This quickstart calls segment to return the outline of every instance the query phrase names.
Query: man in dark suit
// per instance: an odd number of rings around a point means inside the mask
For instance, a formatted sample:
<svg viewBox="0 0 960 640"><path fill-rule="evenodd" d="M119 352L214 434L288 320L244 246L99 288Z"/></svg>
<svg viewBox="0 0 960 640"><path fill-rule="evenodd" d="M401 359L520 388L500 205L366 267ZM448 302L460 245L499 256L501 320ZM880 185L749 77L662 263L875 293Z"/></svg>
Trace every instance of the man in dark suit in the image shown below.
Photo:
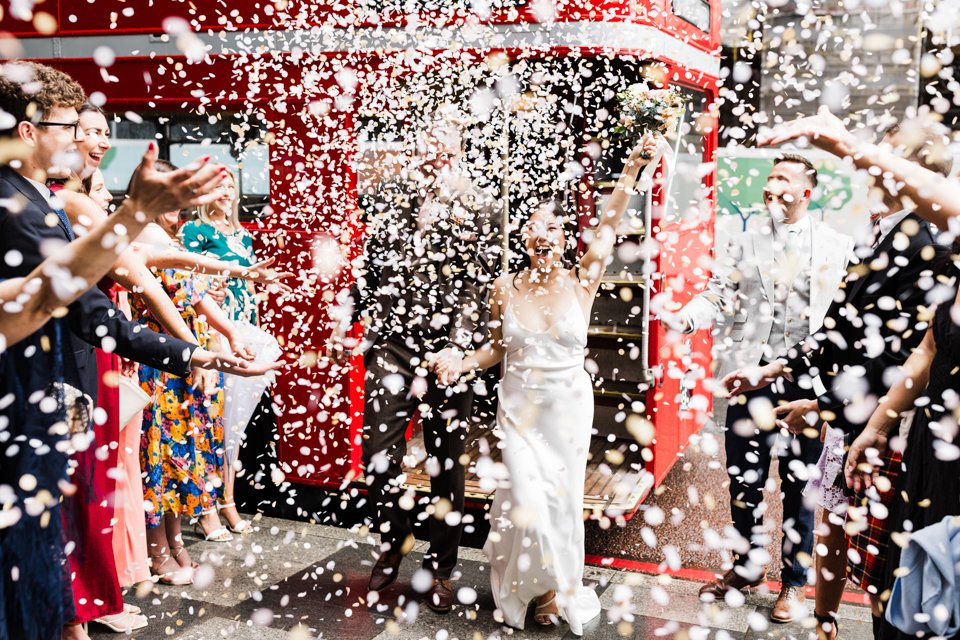
<svg viewBox="0 0 960 640"><path fill-rule="evenodd" d="M802 347L755 371L740 370L725 377L724 384L734 394L762 387L784 375L806 388L811 388L818 375L824 391L812 400L797 400L774 409L783 426L794 434L818 430L822 421L846 433L848 441L863 430L879 398L886 394L892 381L890 376L922 341L929 319L931 288L949 264L951 249L938 243L931 225L909 210L892 187L884 184L882 209L872 217L873 229L870 244L857 248L861 262L850 266L841 291L827 312L822 330L810 337ZM904 156L944 175L950 175L952 160L946 153L946 137L935 125L916 125L890 130L883 142L904 152ZM842 578L817 577L817 614L828 626L842 594ZM825 534L818 539L843 560L845 541L843 525L823 519ZM829 604L823 604L822 592L834 582Z"/></svg>
<svg viewBox="0 0 960 640"><path fill-rule="evenodd" d="M425 357L450 346L466 350L480 339L485 325L485 284L493 279L500 233L491 202L456 166L462 154L459 129L450 122L437 122L421 137L418 157L401 171L401 177L378 185L367 206L369 237L365 250L365 270L353 287L354 319L363 318L367 324L363 348L366 369L363 456L375 531L382 533L382 550L370 578L370 590L382 590L395 580L401 560L414 543L408 513L414 505L413 493L402 488L401 463L406 451L405 431L411 418L419 410L431 477L430 547L422 564L435 577L426 602L435 612L450 611L454 599L449 580L457 561L464 502L464 453L466 422L470 417L473 393L470 387L442 388L425 366Z"/></svg>
<svg viewBox="0 0 960 640"><path fill-rule="evenodd" d="M59 201L45 185L47 178L67 178L74 163L81 162L75 146L82 138L77 109L87 100L82 88L65 74L35 63L15 63L24 73L32 75L43 87L37 93L27 93L22 83L0 78L0 108L16 120L15 126L0 133L0 138L11 144L25 145L28 151L15 165L0 167L0 201L8 204L0 208L0 255L9 258L0 262L0 278L22 277L28 274L55 248L73 240L73 231ZM126 318L103 292L95 286L68 307L67 321L71 332L65 340L71 350L63 380L96 401L98 380L94 346L114 351L122 357L181 376L187 376L193 368L215 368L242 374L249 373L239 359L209 352L193 344L153 332Z"/></svg>

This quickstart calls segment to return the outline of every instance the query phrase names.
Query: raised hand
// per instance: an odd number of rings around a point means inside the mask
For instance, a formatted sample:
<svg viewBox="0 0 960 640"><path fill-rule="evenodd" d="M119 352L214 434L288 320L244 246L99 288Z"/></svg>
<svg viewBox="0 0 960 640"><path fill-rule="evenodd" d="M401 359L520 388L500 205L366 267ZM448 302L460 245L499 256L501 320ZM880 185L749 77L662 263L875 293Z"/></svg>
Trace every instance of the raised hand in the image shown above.
<svg viewBox="0 0 960 640"><path fill-rule="evenodd" d="M656 153L659 140L663 138L660 134L648 133L643 135L632 149L625 163L624 170L624 174L629 174L635 179L640 170L651 163Z"/></svg>
<svg viewBox="0 0 960 640"><path fill-rule="evenodd" d="M220 193L215 189L228 175L224 166L209 164L209 156L176 171L162 173L156 170L155 163L158 157L158 149L155 142L151 142L143 157L142 161L133 174L128 189L129 199L141 211L151 217L172 211L209 204L218 199Z"/></svg>
<svg viewBox="0 0 960 640"><path fill-rule="evenodd" d="M854 441L848 451L847 460L844 470L844 474L847 486L859 492L869 488L873 483L873 477L879 467L883 466L882 458L888 447L887 434L868 426Z"/></svg>
<svg viewBox="0 0 960 640"><path fill-rule="evenodd" d="M271 258L253 264L243 275L245 279L262 284L274 284L286 292L292 291L291 287L279 281L285 279L295 277L295 273L284 271L278 271L266 268L275 262L276 258Z"/></svg>
<svg viewBox="0 0 960 640"><path fill-rule="evenodd" d="M846 128L842 121L836 116L832 114L826 106L821 106L816 115L812 116L801 117L790 122L779 125L759 135L757 139L757 145L762 147L781 144L787 141L802 138L806 138L815 146L841 157L853 155L857 144L857 139Z"/></svg>

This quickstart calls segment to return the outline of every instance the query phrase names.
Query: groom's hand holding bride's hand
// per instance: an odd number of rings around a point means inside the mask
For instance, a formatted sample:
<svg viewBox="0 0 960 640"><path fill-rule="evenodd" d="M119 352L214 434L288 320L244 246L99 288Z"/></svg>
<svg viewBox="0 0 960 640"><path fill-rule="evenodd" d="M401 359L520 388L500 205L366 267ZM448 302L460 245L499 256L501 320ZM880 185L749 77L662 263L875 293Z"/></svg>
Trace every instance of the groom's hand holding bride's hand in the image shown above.
<svg viewBox="0 0 960 640"><path fill-rule="evenodd" d="M463 356L454 349L448 348L427 357L427 367L437 375L438 380L441 385L447 386L457 381L462 374Z"/></svg>

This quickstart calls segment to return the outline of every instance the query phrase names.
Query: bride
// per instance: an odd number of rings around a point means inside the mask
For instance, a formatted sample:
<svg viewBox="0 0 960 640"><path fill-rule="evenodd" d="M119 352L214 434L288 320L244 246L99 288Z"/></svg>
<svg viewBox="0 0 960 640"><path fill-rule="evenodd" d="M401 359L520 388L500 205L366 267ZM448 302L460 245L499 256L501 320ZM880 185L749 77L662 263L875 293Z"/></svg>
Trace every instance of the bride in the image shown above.
<svg viewBox="0 0 960 640"><path fill-rule="evenodd" d="M483 550L490 561L492 590L499 613L506 624L523 630L528 604L536 599L535 622L546 627L562 616L576 635L582 635L583 625L602 611L595 591L582 584L584 558L583 489L592 428L593 404L591 380L583 365L591 308L616 240L616 232L642 168L656 163L651 158L665 143L662 138L647 135L632 149L616 188L607 203L588 249L574 268L564 264L565 248L576 246L575 237L566 237L560 209L554 202L539 206L523 227L523 240L531 264L520 272L505 274L496 279L491 300L491 341L473 353L463 354L447 348L430 362L442 385L453 383L463 374L505 362L498 392L497 430L510 480L497 489L490 514L491 530Z"/></svg>

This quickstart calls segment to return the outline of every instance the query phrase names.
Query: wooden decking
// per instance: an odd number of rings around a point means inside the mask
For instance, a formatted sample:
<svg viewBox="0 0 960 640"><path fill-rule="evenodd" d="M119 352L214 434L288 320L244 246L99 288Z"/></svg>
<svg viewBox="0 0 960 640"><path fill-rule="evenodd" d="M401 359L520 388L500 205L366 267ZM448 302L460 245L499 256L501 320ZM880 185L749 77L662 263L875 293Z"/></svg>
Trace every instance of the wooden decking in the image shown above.
<svg viewBox="0 0 960 640"><path fill-rule="evenodd" d="M609 516L632 514L652 487L652 476L644 470L640 447L634 442L618 438L611 442L600 437L593 437L585 482L585 509L596 515L603 513ZM498 446L498 440L492 429L473 427L466 443L466 454L469 458L465 482L465 492L468 500L490 500L493 494L493 487L483 486L477 474L477 463L487 456L493 464L501 462L501 452ZM406 486L422 492L429 491L430 478L424 463L426 456L422 434L417 434L408 443L408 462L417 462L411 466L404 465L407 476Z"/></svg>

